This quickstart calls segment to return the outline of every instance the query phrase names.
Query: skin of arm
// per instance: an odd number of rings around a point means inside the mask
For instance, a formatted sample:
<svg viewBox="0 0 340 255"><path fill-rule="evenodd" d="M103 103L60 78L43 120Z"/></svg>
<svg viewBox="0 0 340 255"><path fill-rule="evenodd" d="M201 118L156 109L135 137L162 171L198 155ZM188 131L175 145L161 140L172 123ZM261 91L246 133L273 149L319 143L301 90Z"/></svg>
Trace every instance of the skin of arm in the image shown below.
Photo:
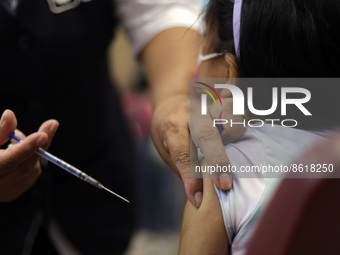
<svg viewBox="0 0 340 255"><path fill-rule="evenodd" d="M152 135L154 143L160 155L167 164L171 166L184 182L187 195L190 201L195 204L194 194L198 191L202 191L202 180L195 180L190 178L190 157L189 153L190 135L189 129L190 115L190 79L194 76L197 59L202 38L200 34L196 31L185 27L177 27L164 30L155 36L142 51L140 57L145 70L146 76L151 92L153 100L154 112L152 127Z"/></svg>
<svg viewBox="0 0 340 255"><path fill-rule="evenodd" d="M177 174L182 178L188 199L198 208L202 200L202 179L196 179L190 178L190 160L194 158L190 156L190 135L194 141L196 146L208 152L212 151L211 148L214 148L214 153L207 153L205 156L209 162L221 165L228 165L228 160L225 154L223 143L219 131L212 127L212 122L211 118L205 118L205 123L196 126L195 131L191 133L190 122L190 79L194 77L197 65L197 61L199 50L203 40L202 36L196 31L192 29L184 27L175 27L163 31L157 34L147 45L142 51L140 57L145 70L147 80L150 87L153 100L154 112L152 124L152 136L154 144L163 160L174 169ZM230 189L232 180L215 178L214 181L217 186L222 189Z"/></svg>
<svg viewBox="0 0 340 255"><path fill-rule="evenodd" d="M201 206L197 208L189 202L186 204L183 216L181 238L178 255L217 255L221 254L225 255L228 254L228 239L224 224L220 203L211 179L203 179L203 200Z"/></svg>

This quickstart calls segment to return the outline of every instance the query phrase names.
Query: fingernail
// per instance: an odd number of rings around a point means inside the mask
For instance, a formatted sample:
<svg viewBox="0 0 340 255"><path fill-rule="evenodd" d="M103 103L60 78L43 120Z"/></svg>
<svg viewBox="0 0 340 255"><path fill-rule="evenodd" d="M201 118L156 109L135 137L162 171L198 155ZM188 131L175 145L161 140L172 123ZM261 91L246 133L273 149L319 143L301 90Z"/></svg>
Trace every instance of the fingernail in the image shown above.
<svg viewBox="0 0 340 255"><path fill-rule="evenodd" d="M223 190L227 190L231 188L232 184L232 180L229 174L224 173L220 175L220 186Z"/></svg>
<svg viewBox="0 0 340 255"><path fill-rule="evenodd" d="M197 191L199 192L196 192L194 196L195 202L196 207L199 207L200 206L202 202L202 198L203 196L201 191Z"/></svg>
<svg viewBox="0 0 340 255"><path fill-rule="evenodd" d="M40 135L40 136L36 142L36 146L40 147L45 143L46 139L44 135Z"/></svg>
<svg viewBox="0 0 340 255"><path fill-rule="evenodd" d="M51 125L49 130L50 134L54 134L56 130L57 126L56 124L53 124Z"/></svg>
<svg viewBox="0 0 340 255"><path fill-rule="evenodd" d="M2 127L2 125L3 125L5 121L4 122L3 117L4 113L3 113L0 120L0 127Z"/></svg>

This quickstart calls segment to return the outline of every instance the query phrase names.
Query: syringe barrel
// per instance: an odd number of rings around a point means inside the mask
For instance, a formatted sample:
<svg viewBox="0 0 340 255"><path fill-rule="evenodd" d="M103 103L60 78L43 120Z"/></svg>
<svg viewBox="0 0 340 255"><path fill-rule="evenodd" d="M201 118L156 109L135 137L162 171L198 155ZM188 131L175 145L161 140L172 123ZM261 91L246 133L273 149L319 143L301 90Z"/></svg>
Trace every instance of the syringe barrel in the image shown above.
<svg viewBox="0 0 340 255"><path fill-rule="evenodd" d="M77 177L86 182L98 188L102 188L102 184L101 183L85 173L73 166L60 159L53 155L41 149L39 149L36 153L50 162L58 166Z"/></svg>
<svg viewBox="0 0 340 255"><path fill-rule="evenodd" d="M52 163L58 166L77 177L86 182L100 189L104 188L104 186L98 181L88 175L75 167L69 164L55 156L40 148L39 148L36 153L43 158ZM9 136L9 140L13 139L21 143L22 139L14 135L14 132L15 131L11 132Z"/></svg>

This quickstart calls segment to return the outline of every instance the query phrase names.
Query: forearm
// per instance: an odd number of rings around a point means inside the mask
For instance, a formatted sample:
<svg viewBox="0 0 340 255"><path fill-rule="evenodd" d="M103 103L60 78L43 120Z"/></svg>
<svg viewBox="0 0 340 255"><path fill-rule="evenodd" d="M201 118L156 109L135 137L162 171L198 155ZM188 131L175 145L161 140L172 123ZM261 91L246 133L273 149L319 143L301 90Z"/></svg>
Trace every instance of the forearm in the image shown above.
<svg viewBox="0 0 340 255"><path fill-rule="evenodd" d="M146 77L151 90L154 106L157 107L159 103L172 96L187 95L189 98L190 79L194 76L197 58L202 38L200 34L196 31L185 27L177 27L164 30L154 37L143 50L141 54L141 60L145 69Z"/></svg>
<svg viewBox="0 0 340 255"><path fill-rule="evenodd" d="M198 255L224 255L228 254L228 241L226 233L220 204L211 179L205 179L203 191L204 191L202 204L198 209L188 201L184 211L181 237L181 241L179 249L179 255L189 255L193 254Z"/></svg>

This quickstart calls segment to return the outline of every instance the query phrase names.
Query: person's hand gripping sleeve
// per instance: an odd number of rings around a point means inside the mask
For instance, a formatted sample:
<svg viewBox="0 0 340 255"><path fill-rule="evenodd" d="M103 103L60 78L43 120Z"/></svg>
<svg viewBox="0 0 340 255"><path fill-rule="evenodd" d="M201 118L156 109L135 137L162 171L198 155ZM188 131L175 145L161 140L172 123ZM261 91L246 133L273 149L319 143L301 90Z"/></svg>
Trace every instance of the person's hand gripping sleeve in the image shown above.
<svg viewBox="0 0 340 255"><path fill-rule="evenodd" d="M154 112L152 130L153 139L156 147L161 156L181 177L184 183L186 193L188 198L196 207L200 206L202 199L203 184L201 178L191 178L190 173L190 167L192 168L198 164L197 147L203 153L209 165L229 166L229 161L225 152L224 145L239 138L242 135L244 128L239 125L231 128L226 125L219 129L213 126L213 118L232 118L232 104L233 100L228 93L222 97L224 108L219 108L209 107L209 114L202 118L200 111L200 101L194 102L189 95L184 94L180 94L167 99L159 105ZM232 184L232 179L231 175L226 174L222 176L220 175L214 177L214 182L220 189L227 190L231 188ZM198 125L194 125L191 121L194 122L196 117ZM193 112L192 109L198 109Z"/></svg>

